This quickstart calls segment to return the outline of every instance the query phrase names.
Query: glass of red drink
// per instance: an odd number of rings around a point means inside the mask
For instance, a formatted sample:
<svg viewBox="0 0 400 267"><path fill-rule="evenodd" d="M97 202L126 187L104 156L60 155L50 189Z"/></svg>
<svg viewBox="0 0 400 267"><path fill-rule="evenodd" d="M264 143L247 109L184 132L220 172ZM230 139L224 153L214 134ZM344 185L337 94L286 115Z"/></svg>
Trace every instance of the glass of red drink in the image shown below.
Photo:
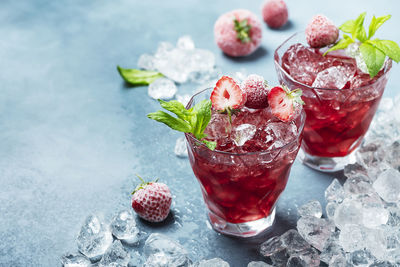
<svg viewBox="0 0 400 267"><path fill-rule="evenodd" d="M286 186L291 167L296 157L300 147L305 119L305 114L302 109L297 113L293 121L284 123L273 117L269 108L253 110L245 108L240 112L231 116L233 122L229 123L227 115L213 111L211 120L205 131L210 141L217 141L217 147L212 151L190 134L185 134L187 142L189 159L194 173L200 184L203 197L208 209L210 223L216 231L230 235L244 237L254 236L270 227L274 223L276 201ZM194 95L188 104L187 108L191 107L202 100L210 98L212 87ZM245 140L241 137L237 138L239 132L244 134Z"/></svg>
<svg viewBox="0 0 400 267"><path fill-rule="evenodd" d="M303 163L310 167L318 170L331 172L343 169L345 165L355 160L355 150L359 147L376 111L385 88L392 63L390 59L386 61L382 70L372 80L368 74L364 73L357 67L355 59L348 57L343 50L334 51L322 56L326 49L315 49L301 44L306 44L304 31L293 35L277 48L274 55L275 65L279 81L285 84L291 89L300 88L303 92L302 98L305 103L304 107L307 117L304 129L304 138L299 155Z"/></svg>

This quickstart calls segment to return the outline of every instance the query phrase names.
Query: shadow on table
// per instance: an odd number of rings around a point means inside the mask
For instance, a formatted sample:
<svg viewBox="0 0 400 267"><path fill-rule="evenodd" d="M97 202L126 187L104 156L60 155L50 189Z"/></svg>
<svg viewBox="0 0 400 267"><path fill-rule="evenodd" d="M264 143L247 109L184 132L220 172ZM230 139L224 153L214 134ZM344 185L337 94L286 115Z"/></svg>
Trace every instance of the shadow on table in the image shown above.
<svg viewBox="0 0 400 267"><path fill-rule="evenodd" d="M223 54L224 57L235 62L242 63L248 62L252 62L260 59L268 55L268 51L265 47L261 46L256 50L256 51L251 54L247 56L239 57L233 57L228 55L224 53Z"/></svg>

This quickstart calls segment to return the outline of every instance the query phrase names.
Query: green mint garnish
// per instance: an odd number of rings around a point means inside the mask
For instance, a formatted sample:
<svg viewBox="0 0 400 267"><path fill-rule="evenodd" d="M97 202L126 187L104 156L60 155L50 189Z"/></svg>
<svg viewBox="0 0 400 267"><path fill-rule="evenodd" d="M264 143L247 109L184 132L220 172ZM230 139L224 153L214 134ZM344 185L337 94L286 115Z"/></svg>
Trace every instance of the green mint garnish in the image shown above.
<svg viewBox="0 0 400 267"><path fill-rule="evenodd" d="M250 33L251 25L249 24L247 19L246 19L239 21L236 19L234 19L234 26L235 30L237 33L237 38L243 43L247 43L251 41L251 39L249 35Z"/></svg>
<svg viewBox="0 0 400 267"><path fill-rule="evenodd" d="M148 114L147 117L149 118L165 124L171 128L178 131L188 133L192 133L194 136L196 138L205 144L209 149L214 150L216 146L216 142L213 142L205 140L206 135L204 132L211 118L211 108L212 104L210 100L204 100L198 103L188 110L184 106L183 104L178 101L174 100L167 102L159 99L158 101L163 108L177 116L175 117L163 111L157 111L153 113Z"/></svg>
<svg viewBox="0 0 400 267"><path fill-rule="evenodd" d="M155 80L159 78L164 77L161 73L154 71L145 70L131 69L125 69L118 66L117 65L117 69L122 78L127 82L133 85L148 85L155 81Z"/></svg>
<svg viewBox="0 0 400 267"><path fill-rule="evenodd" d="M375 77L377 75L384 64L386 56L398 63L400 60L400 47L394 41L386 40L381 40L377 38L371 40L371 39L382 25L385 22L391 18L391 15L389 15L378 17L373 16L368 31L368 36L363 25L366 14L364 11L357 19L347 21L338 28L343 32L348 34L343 34L343 39L340 39L337 43L324 53L324 55L331 51L347 48L351 43L359 42L360 44L359 48L361 55L365 62L371 78Z"/></svg>

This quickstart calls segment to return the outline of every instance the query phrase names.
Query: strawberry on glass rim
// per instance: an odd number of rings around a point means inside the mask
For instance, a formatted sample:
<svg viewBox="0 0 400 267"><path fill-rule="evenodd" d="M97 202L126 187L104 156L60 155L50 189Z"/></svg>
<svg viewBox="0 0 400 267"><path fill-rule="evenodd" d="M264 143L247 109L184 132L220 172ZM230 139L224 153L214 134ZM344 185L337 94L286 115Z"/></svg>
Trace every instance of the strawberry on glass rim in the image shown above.
<svg viewBox="0 0 400 267"><path fill-rule="evenodd" d="M296 89L291 92L287 86L283 85L281 86L273 87L268 94L268 101L273 115L282 121L285 122L292 120L297 111L304 103L301 97L302 93L301 89Z"/></svg>

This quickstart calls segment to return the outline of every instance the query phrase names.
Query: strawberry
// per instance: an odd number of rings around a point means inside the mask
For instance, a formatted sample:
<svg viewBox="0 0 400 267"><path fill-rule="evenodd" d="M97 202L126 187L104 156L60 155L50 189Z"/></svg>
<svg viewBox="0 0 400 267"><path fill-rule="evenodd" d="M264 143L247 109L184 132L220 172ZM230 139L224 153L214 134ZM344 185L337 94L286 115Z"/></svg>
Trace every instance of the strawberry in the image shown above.
<svg viewBox="0 0 400 267"><path fill-rule="evenodd" d="M247 97L247 99L245 105L247 107L255 109L259 109L264 108L268 106L267 96L268 92L268 87L267 83L264 79L264 78L258 75L252 74L251 74L243 81L241 85L241 89L246 93Z"/></svg>
<svg viewBox="0 0 400 267"><path fill-rule="evenodd" d="M293 119L297 108L304 103L301 98L302 92L299 88L292 91L289 90L286 86L282 85L282 87L277 86L271 89L268 94L268 101L271 108L272 114L283 122L287 122Z"/></svg>
<svg viewBox="0 0 400 267"><path fill-rule="evenodd" d="M168 215L170 210L172 199L171 193L167 185L163 183L153 182L144 182L142 178L138 177L142 180L142 183L136 187L135 191L132 194L132 207L139 216L145 220L152 222L160 222L164 220Z"/></svg>
<svg viewBox="0 0 400 267"><path fill-rule="evenodd" d="M212 93L210 98L212 103L212 107L216 110L220 111L224 111L236 109L239 109L243 107L246 101L246 94L241 90L239 86L232 78L227 76L222 76L218 81Z"/></svg>
<svg viewBox="0 0 400 267"><path fill-rule="evenodd" d="M329 20L326 16L322 15L315 15L311 20L307 26L305 32L307 42L311 47L316 48L323 47L335 43L338 38L339 34L339 30L338 29L331 20Z"/></svg>

